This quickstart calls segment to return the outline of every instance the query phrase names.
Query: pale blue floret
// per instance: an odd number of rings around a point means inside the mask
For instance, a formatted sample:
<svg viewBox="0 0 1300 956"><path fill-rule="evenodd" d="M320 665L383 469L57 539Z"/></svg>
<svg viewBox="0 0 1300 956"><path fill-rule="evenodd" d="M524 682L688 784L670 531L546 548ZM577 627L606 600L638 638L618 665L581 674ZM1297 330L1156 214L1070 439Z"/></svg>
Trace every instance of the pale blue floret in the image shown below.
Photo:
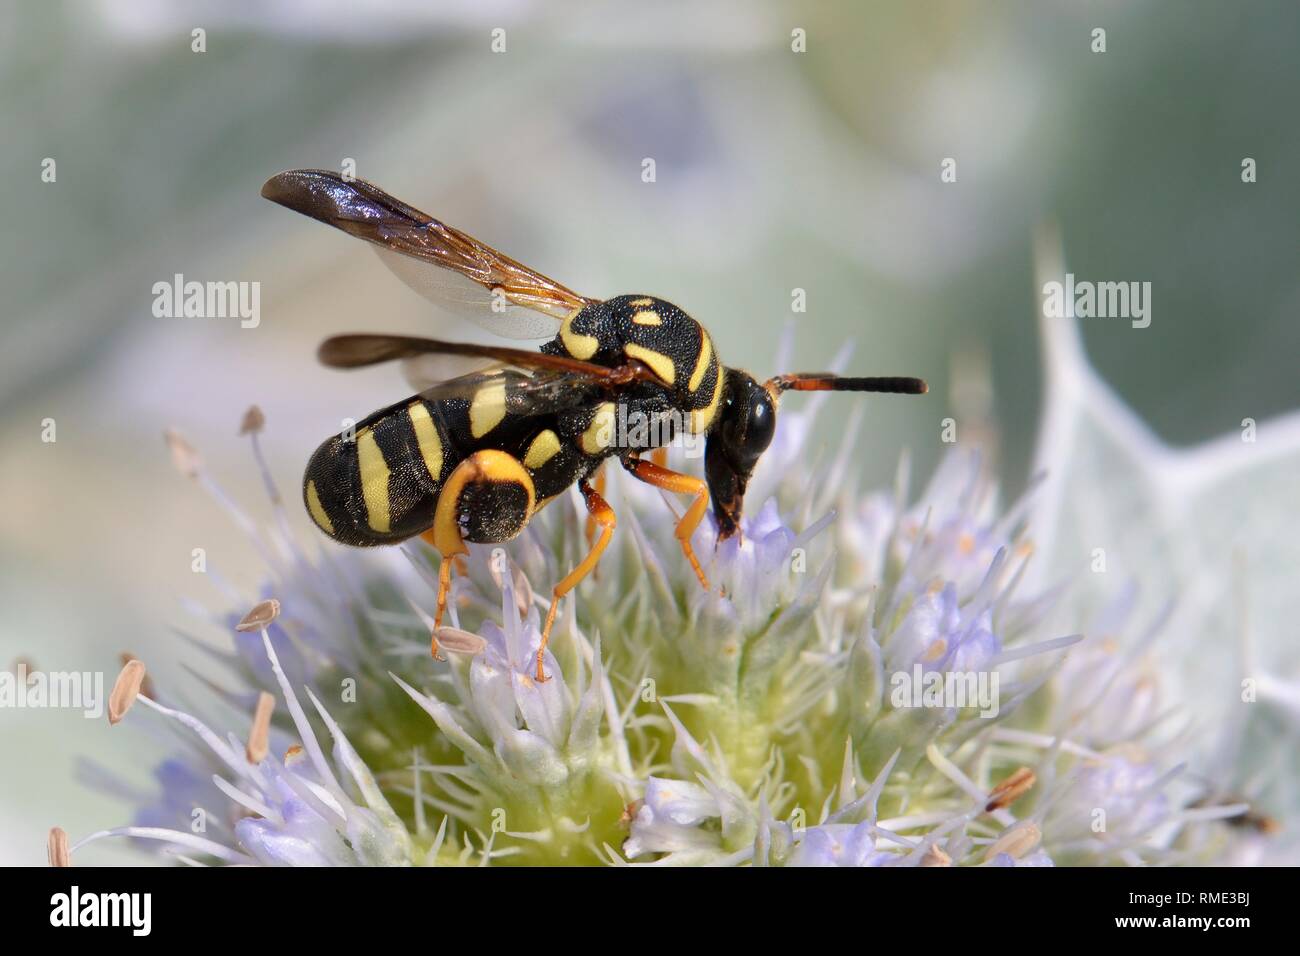
<svg viewBox="0 0 1300 956"><path fill-rule="evenodd" d="M278 703L270 756L251 766L239 737L218 735L178 708L145 702L184 731L188 747L160 768L161 797L138 810L136 826L104 832L158 844L193 861L277 865L508 863L720 864L877 866L1159 862L1178 833L1213 819L1171 788L1179 775L1150 729L1119 721L1102 702L1144 699L1146 675L1115 668L1097 642L1044 629L1053 594L1021 594L1028 548L1020 504L1003 510L975 456L953 453L915 505L902 490L859 494L832 462L830 473L841 485L811 502L792 462L807 460L812 415L784 410L780 430L751 488L742 534L718 545L710 521L694 537L715 589L704 593L681 558L660 495L624 482L611 491L620 535L595 576L564 600L540 684L533 673L549 589L584 549L580 511L560 500L504 551L475 546L453 588L452 621L483 638L482 651L436 663L428 655L427 615L436 565L422 545L376 555L331 550L319 561L308 560L281 518L262 546L275 559L270 589L284 609L266 631L236 635L233 651L217 655L229 675L214 683L226 701L246 711L260 690L272 691ZM1002 705L992 719L950 705L930 710L895 706L890 677L918 666L924 673L997 673ZM988 810L991 789L1019 766L1032 769L1036 782L1017 803ZM200 838L189 827L196 806L214 821ZM1094 825L1097 807L1108 817L1100 836Z"/></svg>

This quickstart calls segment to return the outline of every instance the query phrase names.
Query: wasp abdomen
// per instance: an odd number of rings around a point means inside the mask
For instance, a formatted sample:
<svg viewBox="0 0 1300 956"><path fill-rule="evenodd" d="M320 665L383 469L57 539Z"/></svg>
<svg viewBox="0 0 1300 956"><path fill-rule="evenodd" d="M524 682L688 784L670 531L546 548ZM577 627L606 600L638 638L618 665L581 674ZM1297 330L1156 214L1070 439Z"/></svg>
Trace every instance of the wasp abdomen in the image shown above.
<svg viewBox="0 0 1300 956"><path fill-rule="evenodd" d="M496 543L515 537L538 507L560 493L593 467L570 441L561 440L554 417L517 419L507 413L499 416L491 404L497 399L472 396L464 400L433 402L417 398L374 414L347 432L327 439L311 457L304 476L303 493L307 510L318 527L337 542L357 547L396 543L435 528L439 515L443 515L444 537L453 529L465 542Z"/></svg>
<svg viewBox="0 0 1300 956"><path fill-rule="evenodd" d="M436 407L418 398L372 416L349 431L326 440L311 457L304 476L304 501L314 522L329 536L348 545L365 546L393 543L414 536L431 526L441 485L457 458L448 441L447 429Z"/></svg>

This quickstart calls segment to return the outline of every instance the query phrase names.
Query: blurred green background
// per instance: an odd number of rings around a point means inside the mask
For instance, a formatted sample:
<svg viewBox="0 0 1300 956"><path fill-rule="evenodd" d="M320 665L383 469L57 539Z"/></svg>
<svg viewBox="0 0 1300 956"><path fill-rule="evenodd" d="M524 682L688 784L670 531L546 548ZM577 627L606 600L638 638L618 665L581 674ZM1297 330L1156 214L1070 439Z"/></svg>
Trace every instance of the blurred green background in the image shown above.
<svg viewBox="0 0 1300 956"><path fill-rule="evenodd" d="M293 503L305 457L338 423L401 397L403 385L389 368L342 376L314 366L313 347L327 333L365 329L479 337L406 290L359 244L261 200L261 182L284 168L357 166L357 174L591 296L647 291L677 302L710 327L725 361L771 375L781 329L793 322L795 366L815 369L852 339L857 373L924 375L933 387L928 400L873 399L858 463L869 482L887 482L906 448L924 477L942 452L942 418L994 445L1007 489L1025 485L1041 393L1031 249L1035 227L1055 221L1079 279L1151 281L1153 324L1138 331L1121 319L1084 322L1085 343L1101 372L1168 443L1189 445L1298 406L1300 241L1299 8L1294 2L715 2L595 3L105 2L9 4L0 13L3 225L0 417L0 665L25 656L44 669L114 671L123 648L145 657L159 683L194 688L180 661L202 665L175 634L188 601L219 608L230 602L189 565L197 546L235 587L252 596L262 565L237 527L170 465L160 434L175 425L200 449L216 479L260 521L269 509L238 421L252 402L266 411L270 466ZM62 711L0 711L0 862L41 862L45 828L60 823L76 833L124 822L128 809L73 782L74 760L87 753L141 781L140 735ZM196 280L261 282L261 326L242 330L237 319L154 318L152 285L179 273ZM123 848L95 848L98 861L132 860ZM1258 183L1241 183L1242 158L1258 161ZM806 289L807 313L791 314L793 288ZM957 160L957 183L940 182L944 158ZM1106 53L1092 53L1092 28L1106 28ZM57 420L57 443L41 442L43 419ZM192 29L206 30L206 52L192 52ZM56 182L41 181L44 158L57 161ZM790 49L794 29L806 30L806 53ZM641 181L644 158L656 160L656 182ZM505 53L492 52L492 29L505 29Z"/></svg>

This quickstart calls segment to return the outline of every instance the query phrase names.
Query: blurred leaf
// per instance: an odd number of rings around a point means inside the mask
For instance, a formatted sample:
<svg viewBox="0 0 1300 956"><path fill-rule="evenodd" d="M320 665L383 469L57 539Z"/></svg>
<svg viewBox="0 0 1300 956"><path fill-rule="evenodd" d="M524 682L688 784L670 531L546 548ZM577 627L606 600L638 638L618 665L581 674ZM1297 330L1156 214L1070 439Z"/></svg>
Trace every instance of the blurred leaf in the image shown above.
<svg viewBox="0 0 1300 956"><path fill-rule="evenodd" d="M1070 584L1063 610L1070 619L1088 621L1130 581L1141 586L1135 611L1141 624L1155 621L1166 606L1173 610L1155 645L1165 690L1194 722L1205 763L1194 768L1222 787L1251 781L1267 801L1286 800L1289 807L1268 806L1273 813L1300 812L1295 792L1281 796L1275 787L1293 791L1277 758L1300 747L1300 644L1294 639L1300 596L1292 581L1300 560L1300 518L1295 507L1300 469L1300 413L1258 423L1253 436L1244 428L1188 450L1173 449L1160 442L1089 365L1074 320L1041 319L1047 394L1036 454L1037 470L1045 474L1031 523L1043 561L1038 570L1049 579ZM1066 274L1055 242L1040 243L1037 286ZM1234 755L1235 766L1212 768L1214 748ZM1242 703L1244 679L1255 681L1258 703ZM1278 727L1273 734L1261 735L1251 728L1260 722ZM1256 741L1250 748L1238 744L1248 737Z"/></svg>

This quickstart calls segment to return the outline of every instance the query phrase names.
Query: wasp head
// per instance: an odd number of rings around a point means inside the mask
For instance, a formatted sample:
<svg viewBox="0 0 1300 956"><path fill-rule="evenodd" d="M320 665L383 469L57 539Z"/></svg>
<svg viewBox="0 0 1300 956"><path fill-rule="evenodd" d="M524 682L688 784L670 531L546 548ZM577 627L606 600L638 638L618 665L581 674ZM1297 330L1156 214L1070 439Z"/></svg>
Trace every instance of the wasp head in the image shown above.
<svg viewBox="0 0 1300 956"><path fill-rule="evenodd" d="M705 456L705 471L718 528L719 540L725 540L738 532L747 483L760 457L770 444L775 431L777 402L780 394L787 390L812 391L877 392L907 394L923 394L928 390L925 382L916 378L849 378L827 373L801 373L781 375L760 384L747 373L734 369L726 369L720 409L707 441Z"/></svg>
<svg viewBox="0 0 1300 956"><path fill-rule="evenodd" d="M705 456L705 472L721 540L736 534L742 512L745 490L752 471L774 436L776 420L776 392L761 385L746 372L726 368L718 419L709 433Z"/></svg>

